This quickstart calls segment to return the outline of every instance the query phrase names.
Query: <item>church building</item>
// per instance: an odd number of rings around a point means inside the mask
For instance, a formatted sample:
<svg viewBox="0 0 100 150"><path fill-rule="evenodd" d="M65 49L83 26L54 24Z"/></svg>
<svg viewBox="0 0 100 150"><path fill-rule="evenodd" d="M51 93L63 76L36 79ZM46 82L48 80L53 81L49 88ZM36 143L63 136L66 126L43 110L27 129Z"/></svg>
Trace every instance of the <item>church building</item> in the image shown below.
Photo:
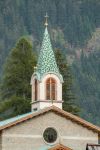
<svg viewBox="0 0 100 150"><path fill-rule="evenodd" d="M92 150L92 149L96 150L96 149L100 150L100 144L99 146L100 138L100 128L86 121L81 118L63 110L62 109L62 102L63 104L62 95L63 90L62 92L63 77L60 73L55 58L51 43L50 38L48 31L48 29L47 14L46 16L45 29L41 48L39 56L37 65L34 69L34 72L31 78L32 94L31 108L31 112L8 119L0 122L0 150L84 150L88 149Z"/></svg>

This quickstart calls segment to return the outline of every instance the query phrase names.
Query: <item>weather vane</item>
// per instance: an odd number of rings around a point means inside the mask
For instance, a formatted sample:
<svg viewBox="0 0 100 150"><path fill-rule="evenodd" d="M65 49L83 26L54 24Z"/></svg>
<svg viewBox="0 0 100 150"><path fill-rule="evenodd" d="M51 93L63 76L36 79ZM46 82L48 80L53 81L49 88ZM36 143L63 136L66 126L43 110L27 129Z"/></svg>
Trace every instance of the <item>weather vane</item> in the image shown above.
<svg viewBox="0 0 100 150"><path fill-rule="evenodd" d="M45 20L45 24L44 24L47 28L48 24L48 17L49 17L46 11Z"/></svg>

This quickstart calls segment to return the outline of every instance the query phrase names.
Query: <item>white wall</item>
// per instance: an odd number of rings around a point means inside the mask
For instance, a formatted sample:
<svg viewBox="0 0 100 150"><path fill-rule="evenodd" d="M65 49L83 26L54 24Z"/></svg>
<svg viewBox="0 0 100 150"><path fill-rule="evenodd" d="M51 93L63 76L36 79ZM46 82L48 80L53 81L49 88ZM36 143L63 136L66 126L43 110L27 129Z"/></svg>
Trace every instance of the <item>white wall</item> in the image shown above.
<svg viewBox="0 0 100 150"><path fill-rule="evenodd" d="M48 101L43 101L33 102L32 107L32 111L36 110L37 108L37 110L42 109L46 107L49 107L53 105L61 109L62 109L62 101L53 101L53 102L50 100L46 100Z"/></svg>
<svg viewBox="0 0 100 150"><path fill-rule="evenodd" d="M96 144L98 143L98 133L94 132L91 130L87 128L82 126L83 125L78 124L71 120L61 116L53 112L49 112L44 114L29 120L14 126L5 130L3 130L2 137L2 150L40 150L40 147L44 147L48 145L44 140L43 138L43 134L44 130L48 127L52 127L55 128L58 134L58 138L55 144L60 143L72 149L73 150L85 150L86 148L87 143L91 143Z"/></svg>
<svg viewBox="0 0 100 150"><path fill-rule="evenodd" d="M46 80L51 77L55 79L56 83L56 99L57 100L53 101L53 105L62 109L62 101L63 103L62 98L62 82L61 84L59 77L54 74L47 74L42 78L41 83L39 80L38 83L38 99L36 103L34 95L35 95L34 79L35 81L36 77L37 76L34 76L31 83L32 85L32 111L37 108L38 110L40 109L44 109L42 108L48 107L52 105L52 101L46 100Z"/></svg>

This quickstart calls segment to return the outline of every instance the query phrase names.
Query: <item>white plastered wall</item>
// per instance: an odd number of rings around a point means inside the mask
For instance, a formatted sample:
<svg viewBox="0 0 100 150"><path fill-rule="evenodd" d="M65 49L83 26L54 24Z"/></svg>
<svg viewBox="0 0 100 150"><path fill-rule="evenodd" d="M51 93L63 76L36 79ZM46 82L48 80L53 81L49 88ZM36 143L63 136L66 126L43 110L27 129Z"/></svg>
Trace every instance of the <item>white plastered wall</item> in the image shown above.
<svg viewBox="0 0 100 150"><path fill-rule="evenodd" d="M51 145L47 144L43 138L43 133L45 129L49 127L53 127L57 131L58 135L57 141L54 143L56 144L60 143L72 149L73 150L86 150L86 146L88 142L89 143L98 144L98 133L95 132L79 124L78 124L71 120L51 111L51 112L44 113L44 114L28 120L6 129L2 131L2 141L1 139L2 145L2 149L0 149L1 150L39 150L40 148L49 146Z"/></svg>
<svg viewBox="0 0 100 150"><path fill-rule="evenodd" d="M36 103L34 96L35 95L35 91L34 88L35 90L34 84L35 86L34 82L36 78L36 77L35 75L32 79L31 85L32 83L32 110L36 109L36 107L39 111L39 109L43 109L44 107L48 107L52 105L52 101L50 100L46 100L46 80L51 77L54 79L55 79L56 83L56 99L57 100L53 101L53 105L54 105L62 109L62 82L61 84L60 80L57 75L50 73L48 74L47 74L43 77L41 81L38 81L38 87L37 92L38 90L38 96L37 96L38 98Z"/></svg>

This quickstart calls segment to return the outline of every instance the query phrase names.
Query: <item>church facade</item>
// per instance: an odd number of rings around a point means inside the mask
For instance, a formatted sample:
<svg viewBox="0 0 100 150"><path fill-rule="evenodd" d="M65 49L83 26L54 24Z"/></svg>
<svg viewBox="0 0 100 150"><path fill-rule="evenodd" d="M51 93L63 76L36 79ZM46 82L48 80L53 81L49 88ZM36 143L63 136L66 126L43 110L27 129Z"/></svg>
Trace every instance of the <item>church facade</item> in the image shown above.
<svg viewBox="0 0 100 150"><path fill-rule="evenodd" d="M87 143L88 144L93 144L98 145L98 143L100 139L100 128L86 121L81 118L71 114L62 110L62 102L63 104L62 95L62 90L63 78L59 71L59 69L57 66L49 35L47 25L48 27L47 17L46 15L45 30L42 45L39 56L37 65L34 69L34 72L31 78L32 94L32 100L31 105L32 111L29 113L25 114L0 122L0 150L86 150Z"/></svg>

